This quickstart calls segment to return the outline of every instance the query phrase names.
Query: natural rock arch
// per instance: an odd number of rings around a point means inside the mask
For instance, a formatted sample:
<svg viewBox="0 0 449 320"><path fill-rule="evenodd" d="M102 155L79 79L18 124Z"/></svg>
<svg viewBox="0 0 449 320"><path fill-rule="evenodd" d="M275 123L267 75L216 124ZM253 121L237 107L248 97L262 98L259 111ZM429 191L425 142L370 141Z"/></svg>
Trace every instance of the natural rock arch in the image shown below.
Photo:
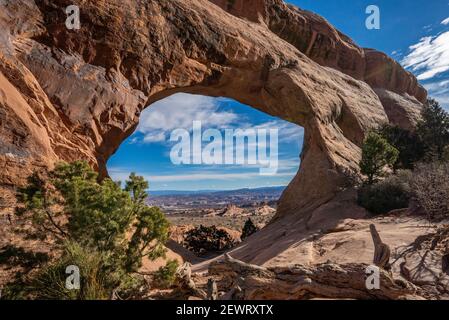
<svg viewBox="0 0 449 320"><path fill-rule="evenodd" d="M0 19L2 29L0 61L2 140L0 162L7 169L1 173L0 182L3 187L17 185L35 168L48 166L59 160L87 159L104 174L107 159L116 151L122 141L134 131L141 111L151 103L177 92L228 97L306 128L301 168L281 198L277 217L288 215L303 216L335 197L340 191L351 186L358 177L358 162L360 158L360 146L367 131L387 121L397 122L387 106L383 106L378 91L387 94L390 105L397 103L409 124L415 119L416 107L427 96L414 77L384 55L359 48L321 18L288 6L277 0L257 1L256 9L262 12L257 20L242 0L236 2L241 10L231 15L206 0L149 1L131 0L70 0L11 0L2 5ZM68 30L65 26L66 16L63 9L70 4L78 4L81 9L81 30ZM282 20L285 25L297 25L297 35L291 39L292 31L277 27ZM329 59L316 53L327 49ZM344 66L342 56L354 62ZM382 72L388 68L390 77L384 79ZM407 107L402 108L401 99L407 99Z"/></svg>

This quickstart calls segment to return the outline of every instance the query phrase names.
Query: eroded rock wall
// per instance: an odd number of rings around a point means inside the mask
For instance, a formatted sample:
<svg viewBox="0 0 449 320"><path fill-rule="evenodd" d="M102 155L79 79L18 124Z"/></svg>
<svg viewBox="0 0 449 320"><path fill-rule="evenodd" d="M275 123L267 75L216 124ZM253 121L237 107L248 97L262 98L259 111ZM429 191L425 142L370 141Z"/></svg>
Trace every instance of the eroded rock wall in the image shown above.
<svg viewBox="0 0 449 320"><path fill-rule="evenodd" d="M382 52L373 49L361 48L348 37L335 28L324 18L316 14L285 3L281 0L209 0L213 3L232 14L256 23L264 24L274 33L295 47L310 58L321 65L331 67L360 80L364 81L374 88L380 88L400 94L407 94L414 97L422 103L426 100L427 92L418 82L414 75L402 68L399 63Z"/></svg>
<svg viewBox="0 0 449 320"><path fill-rule="evenodd" d="M304 215L333 198L357 179L361 145L366 131L390 120L372 86L409 94L422 102L426 94L413 77L397 65L396 74L406 74L409 80L384 81L383 77L369 73L368 65L380 64L379 70L389 65L371 61L368 54L318 16L287 6L280 1L253 1L256 8L264 9L253 16L245 15L249 20L227 13L207 0L70 0L6 0L0 3L0 82L0 113L1 125L0 166L5 168L0 176L1 188L19 186L31 171L41 167L50 166L57 160L86 159L105 176L107 160L136 128L141 111L151 103L177 92L229 97L270 114L303 126L306 133L301 169L280 200L279 215ZM65 26L65 7L76 3L81 9L81 30L68 30ZM298 27L289 31L279 28L279 22ZM309 43L305 53L300 42Z"/></svg>

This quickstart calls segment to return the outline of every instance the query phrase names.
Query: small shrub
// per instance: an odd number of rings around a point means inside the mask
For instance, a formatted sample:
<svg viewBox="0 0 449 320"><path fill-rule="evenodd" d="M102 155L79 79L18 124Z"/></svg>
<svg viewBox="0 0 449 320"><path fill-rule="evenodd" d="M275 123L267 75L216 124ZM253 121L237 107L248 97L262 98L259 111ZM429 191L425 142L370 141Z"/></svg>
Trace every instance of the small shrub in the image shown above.
<svg viewBox="0 0 449 320"><path fill-rule="evenodd" d="M156 287L164 289L169 288L173 285L176 278L176 272L179 266L179 264L177 260L170 260L168 261L167 261L166 265L160 268L155 272L153 280Z"/></svg>
<svg viewBox="0 0 449 320"><path fill-rule="evenodd" d="M226 231L218 229L216 226L206 227L201 225L201 226L193 229L187 232L184 240L184 244L187 249L201 255L210 252L214 252L221 251L232 248L234 246L234 242L231 236Z"/></svg>
<svg viewBox="0 0 449 320"><path fill-rule="evenodd" d="M255 233L259 230L254 224L252 220L249 218L245 223L245 224L242 230L241 240L243 241L244 240L250 236Z"/></svg>
<svg viewBox="0 0 449 320"><path fill-rule="evenodd" d="M55 249L61 249L65 252L57 262L47 265L39 274L33 274L34 281L27 281L31 289L40 288L39 299L102 299L117 293L123 298L139 294L134 290L141 285L141 277L136 273L140 267L144 256L153 259L164 256L169 224L160 208L146 206L148 182L132 173L123 190L118 183L108 179L98 182L97 175L86 162L78 161L70 164L60 163L51 171L46 174L33 174L28 181L28 185L19 192L18 199L21 205L17 213L31 218L33 226L32 232L39 238L44 239L52 235L55 240ZM84 274L83 286L80 292L66 292L62 286L62 277L66 279L65 268L71 264L79 266Z"/></svg>
<svg viewBox="0 0 449 320"><path fill-rule="evenodd" d="M449 163L437 163L421 164L417 165L414 173L414 177L412 183L413 196L419 206L425 211L428 216L429 220L441 220L449 217Z"/></svg>
<svg viewBox="0 0 449 320"><path fill-rule="evenodd" d="M403 129L398 126L393 126L388 124L383 126L379 129L379 134L384 138L394 147L399 151L399 155L397 160L393 167L395 170L404 169L413 169L415 163L419 162L424 156L425 151L425 147L420 138L416 133Z"/></svg>
<svg viewBox="0 0 449 320"><path fill-rule="evenodd" d="M407 208L411 197L410 184L412 173L409 171L401 171L396 175L392 175L384 180L371 185L363 185L358 191L358 204L374 214L384 214L396 209Z"/></svg>
<svg viewBox="0 0 449 320"><path fill-rule="evenodd" d="M449 146L449 114L442 108L438 102L432 99L429 99L422 110L422 119L418 124L417 129L417 133L426 147L426 156L427 160L444 160L445 149Z"/></svg>
<svg viewBox="0 0 449 320"><path fill-rule="evenodd" d="M108 299L110 293L107 288L109 287L108 282L110 278L103 266L103 256L97 252L89 251L75 243L67 243L61 257L54 262L48 264L31 276L19 280L19 281L8 286L6 291L7 299L20 299L24 297L43 300L75 300L79 299L86 300L99 300ZM66 288L66 280L68 276L66 273L66 268L73 265L78 267L80 271L80 290L70 290Z"/></svg>
<svg viewBox="0 0 449 320"><path fill-rule="evenodd" d="M398 159L399 151L391 145L380 135L374 132L370 132L367 136L362 147L362 158L360 165L361 172L367 176L367 183L372 184L377 181L380 177L384 176L385 167L392 167Z"/></svg>

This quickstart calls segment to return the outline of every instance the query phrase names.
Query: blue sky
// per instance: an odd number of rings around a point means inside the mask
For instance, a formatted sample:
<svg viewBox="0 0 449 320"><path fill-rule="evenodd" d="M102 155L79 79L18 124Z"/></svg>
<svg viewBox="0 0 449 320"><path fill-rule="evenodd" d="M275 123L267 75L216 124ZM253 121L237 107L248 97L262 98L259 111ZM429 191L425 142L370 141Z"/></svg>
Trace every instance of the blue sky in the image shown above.
<svg viewBox="0 0 449 320"><path fill-rule="evenodd" d="M430 95L439 100L444 107L449 111L449 0L357 0L353 1L333 0L290 0L289 2L302 8L319 14L325 18L338 29L349 36L359 45L363 47L372 48L385 52L397 60L410 71L416 74L421 83L428 89ZM380 16L381 26L380 30L368 30L365 26L365 21L368 15L364 12L369 5L377 5L380 10Z"/></svg>
<svg viewBox="0 0 449 320"><path fill-rule="evenodd" d="M299 155L302 149L303 131L300 127L272 117L229 99L177 94L154 104L142 114L140 125L134 134L123 143L118 151L108 162L108 170L114 180L125 180L131 171L146 177L150 182L150 190L217 190L287 185L294 176L299 166ZM380 1L306 0L292 0L288 2L303 8L320 14L361 46L373 48L386 52L400 62L409 70L415 73L431 95L436 98L449 110L449 0L384 0ZM172 131L178 128L191 130L193 121L202 121L204 131L211 128L222 129L277 128L279 131L279 168L277 174L270 176L263 176L259 174L260 167L256 165L173 165L170 159L170 151L175 143L168 140ZM380 8L381 30L368 30L365 26L366 6L376 4Z"/></svg>
<svg viewBox="0 0 449 320"><path fill-rule="evenodd" d="M109 173L113 179L123 181L133 171L146 177L150 182L150 190L219 190L287 185L299 168L299 155L302 149L303 135L303 128L267 115L252 108L229 99L184 94L180 93L169 97L154 104L142 114L139 126L134 134L123 143L118 151L110 160L108 164ZM276 174L267 176L260 174L260 165L249 164L241 165L234 164L196 165L191 164L174 165L171 160L170 155L171 148L179 141L169 141L172 131L180 128L192 132L193 121L201 121L203 130L210 129L217 129L224 134L225 129L266 129L278 129L278 170ZM270 135L267 130L267 157L272 150L268 147ZM205 142L203 148L209 143Z"/></svg>

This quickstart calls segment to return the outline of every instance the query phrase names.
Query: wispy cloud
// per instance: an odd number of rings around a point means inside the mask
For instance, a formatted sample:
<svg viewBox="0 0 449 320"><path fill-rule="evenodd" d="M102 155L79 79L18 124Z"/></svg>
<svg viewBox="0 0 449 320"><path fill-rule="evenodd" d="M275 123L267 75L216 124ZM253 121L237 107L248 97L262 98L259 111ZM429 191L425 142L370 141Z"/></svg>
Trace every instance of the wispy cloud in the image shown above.
<svg viewBox="0 0 449 320"><path fill-rule="evenodd" d="M252 128L257 129L278 129L279 139L284 143L295 142L303 140L304 134L304 129L299 126L289 122L281 120L272 120L274 121L269 121L262 124L257 125Z"/></svg>
<svg viewBox="0 0 449 320"><path fill-rule="evenodd" d="M207 123L208 127L221 127L226 126L237 120L237 115L231 112L219 111L217 103L220 99L204 96L179 93L159 101L150 106L142 113L137 131L144 135L143 142L149 143L165 141L170 132L179 128L188 129L192 127L192 121L200 121Z"/></svg>
<svg viewBox="0 0 449 320"><path fill-rule="evenodd" d="M170 137L170 133L175 129L183 128L181 129L191 130L193 121L200 121L204 124L204 129L214 128L221 129L237 128L244 129L279 129L279 139L285 142L291 142L300 140L303 136L303 128L291 123L278 119L255 125L251 119L247 119L231 111L220 110L220 103L228 99L222 98L214 98L206 96L178 93L155 103L143 111L137 131L143 134L143 138L139 140L135 138L131 143L143 142L144 143L157 143L165 141Z"/></svg>
<svg viewBox="0 0 449 320"><path fill-rule="evenodd" d="M170 187L175 189L198 188L202 186L208 188L212 185L219 185L221 189L236 186L257 186L267 184L283 185L288 183L295 175L299 166L299 155L291 151L300 148L304 133L304 129L294 124L253 111L245 113L236 108L244 107L236 104L229 105L230 99L184 94L176 94L153 104L143 112L137 131L139 134L135 135L129 140L129 144L139 144L138 148L151 148L151 144L157 143L163 147L161 155L156 155L160 161L152 166L143 163L137 167L132 167L127 164L109 167L108 171L113 180L120 181L126 181L132 171L136 171L151 183L152 187L157 189ZM218 165L191 165L175 166L169 161L171 144L169 140L172 130L181 129L192 130L193 121L201 121L203 131L212 128L218 129L224 138L224 129L253 129L257 134L257 129L278 129L279 139L279 148L285 147L289 149L287 154L280 154L275 166L279 170L269 177L261 175L261 169L266 166L260 163L254 164L249 164L246 158L248 151L258 149L257 141L247 141L243 144L234 143L234 155L236 160L239 154L245 158L241 165L235 160L234 164ZM268 130L266 145L268 159L272 161L271 134ZM191 150L193 157L193 152L202 152L202 149ZM224 109L227 104L230 109ZM203 148L208 144L203 142Z"/></svg>
<svg viewBox="0 0 449 320"><path fill-rule="evenodd" d="M402 51L400 50L395 50L391 52L391 55L396 56L400 56L402 53Z"/></svg>
<svg viewBox="0 0 449 320"><path fill-rule="evenodd" d="M445 109L449 111L449 80L444 80L442 81L437 81L428 83L424 85L425 87L428 91L430 96L440 102Z"/></svg>
<svg viewBox="0 0 449 320"><path fill-rule="evenodd" d="M424 85L427 90L434 93L435 94L442 95L440 94L445 94L449 93L449 80L445 80L443 81L431 82Z"/></svg>
<svg viewBox="0 0 449 320"><path fill-rule="evenodd" d="M449 30L438 35L421 38L419 42L409 47L410 51L403 59L401 62L405 67L416 73L419 80L427 80L432 78L449 70Z"/></svg>
<svg viewBox="0 0 449 320"><path fill-rule="evenodd" d="M166 133L162 131L158 131L160 132L149 132L144 136L143 141L144 143L148 143L161 142L166 141Z"/></svg>
<svg viewBox="0 0 449 320"><path fill-rule="evenodd" d="M449 25L449 17L445 19L440 23L443 25Z"/></svg>
<svg viewBox="0 0 449 320"><path fill-rule="evenodd" d="M194 182L199 181L210 180L223 181L241 179L248 179L259 178L262 176L257 172L247 172L229 173L217 171L206 171L202 170L201 172L192 172L180 174L154 175L139 172L140 176L141 175L148 181L156 183L167 182L174 182L189 181ZM125 169L116 169L112 168L108 170L111 177L114 181L123 181L127 180L129 176L132 171ZM275 177L293 177L295 172L282 172L275 175Z"/></svg>

